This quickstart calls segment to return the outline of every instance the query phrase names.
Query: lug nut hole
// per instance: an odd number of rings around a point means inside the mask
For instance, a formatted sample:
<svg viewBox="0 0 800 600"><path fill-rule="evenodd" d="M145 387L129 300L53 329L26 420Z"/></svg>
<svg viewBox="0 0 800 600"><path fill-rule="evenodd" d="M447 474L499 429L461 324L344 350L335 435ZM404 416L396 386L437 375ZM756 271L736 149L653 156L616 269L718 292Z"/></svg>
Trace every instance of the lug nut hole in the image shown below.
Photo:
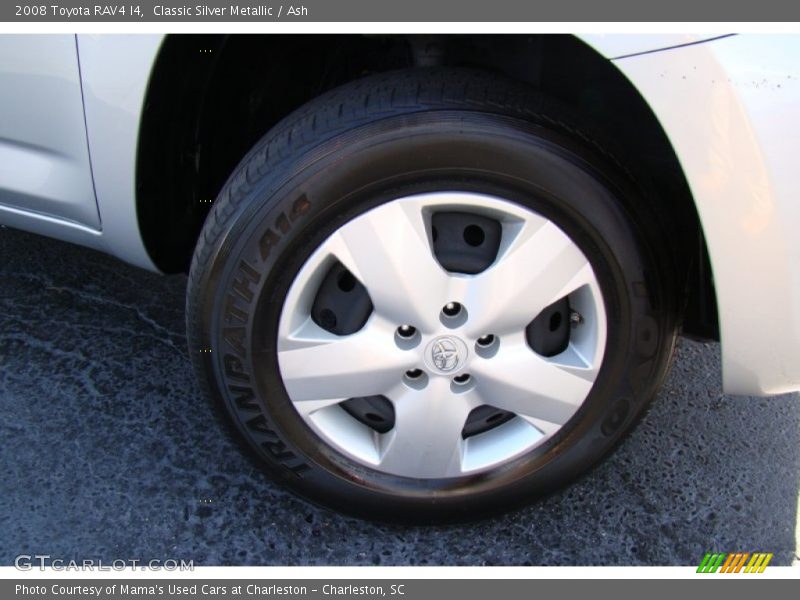
<svg viewBox="0 0 800 600"><path fill-rule="evenodd" d="M349 271L345 270L339 274L337 281L338 286L340 290L346 293L354 290L356 286L357 281L355 277Z"/></svg>
<svg viewBox="0 0 800 600"><path fill-rule="evenodd" d="M485 239L485 233L480 226L473 224L466 227L463 232L464 241L470 246L477 247L482 245Z"/></svg>
<svg viewBox="0 0 800 600"><path fill-rule="evenodd" d="M423 374L423 371L419 369L413 369L406 372L406 376L408 379L415 380L421 378Z"/></svg>
<svg viewBox="0 0 800 600"><path fill-rule="evenodd" d="M458 385L465 385L469 383L471 379L471 377L468 373L464 373L453 378L453 382L457 384Z"/></svg>

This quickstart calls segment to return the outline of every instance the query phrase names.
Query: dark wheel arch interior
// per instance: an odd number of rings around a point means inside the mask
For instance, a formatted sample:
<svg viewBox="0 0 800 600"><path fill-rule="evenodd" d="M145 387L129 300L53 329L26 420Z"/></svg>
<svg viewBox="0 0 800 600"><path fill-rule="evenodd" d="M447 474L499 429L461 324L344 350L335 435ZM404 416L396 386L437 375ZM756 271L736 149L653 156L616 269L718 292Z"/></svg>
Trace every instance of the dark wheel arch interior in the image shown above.
<svg viewBox="0 0 800 600"><path fill-rule="evenodd" d="M598 124L614 138L636 170L634 176L655 192L646 196L663 218L677 272L686 278L675 288L683 290L684 334L709 339L718 339L717 311L710 267L694 203L676 155L652 111L629 81L609 62L577 38L566 35L214 35L167 35L157 58L146 95L137 156L137 211L144 242L153 261L164 272L187 271L199 232L217 194L240 160L263 134L289 113L327 90L369 74L403 68L440 65L482 68L525 82L568 105L590 123Z"/></svg>

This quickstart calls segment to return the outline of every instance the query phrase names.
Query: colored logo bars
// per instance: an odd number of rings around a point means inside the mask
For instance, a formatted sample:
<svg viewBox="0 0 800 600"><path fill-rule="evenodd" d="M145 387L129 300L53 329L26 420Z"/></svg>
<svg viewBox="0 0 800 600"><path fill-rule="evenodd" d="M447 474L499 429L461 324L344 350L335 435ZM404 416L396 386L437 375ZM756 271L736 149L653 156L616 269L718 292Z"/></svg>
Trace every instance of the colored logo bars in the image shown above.
<svg viewBox="0 0 800 600"><path fill-rule="evenodd" d="M773 556L773 553L706 553L697 569L697 573L714 573L718 571L721 573L763 573Z"/></svg>

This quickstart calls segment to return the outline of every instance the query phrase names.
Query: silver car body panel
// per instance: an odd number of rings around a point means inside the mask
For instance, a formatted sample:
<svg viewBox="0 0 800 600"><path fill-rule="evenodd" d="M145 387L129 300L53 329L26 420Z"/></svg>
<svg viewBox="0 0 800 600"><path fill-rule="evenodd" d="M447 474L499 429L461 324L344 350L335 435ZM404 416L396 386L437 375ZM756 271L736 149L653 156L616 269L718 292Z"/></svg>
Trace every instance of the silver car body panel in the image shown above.
<svg viewBox="0 0 800 600"><path fill-rule="evenodd" d="M21 220L24 213L35 213L43 223L52 223L53 219L69 221L74 229L85 231L100 230L100 219L94 193L85 125L80 72L75 37L67 35L26 36L22 35L1 35L0 40L0 163L0 210L8 216L3 221Z"/></svg>

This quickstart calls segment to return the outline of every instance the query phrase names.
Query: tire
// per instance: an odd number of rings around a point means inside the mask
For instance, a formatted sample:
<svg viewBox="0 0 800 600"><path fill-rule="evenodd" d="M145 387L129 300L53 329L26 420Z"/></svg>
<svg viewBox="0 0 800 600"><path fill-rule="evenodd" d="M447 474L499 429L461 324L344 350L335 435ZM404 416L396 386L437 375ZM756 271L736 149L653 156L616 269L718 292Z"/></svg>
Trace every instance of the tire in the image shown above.
<svg viewBox="0 0 800 600"><path fill-rule="evenodd" d="M665 245L642 192L594 135L586 135L566 110L521 84L479 71L440 68L394 72L365 78L332 91L307 104L268 132L237 167L212 207L193 258L187 298L188 339L197 374L207 395L225 409L239 434L271 476L309 500L349 514L382 521L431 522L474 519L510 509L554 489L584 473L612 448L640 417L666 375L676 336L673 276L662 255Z"/></svg>

